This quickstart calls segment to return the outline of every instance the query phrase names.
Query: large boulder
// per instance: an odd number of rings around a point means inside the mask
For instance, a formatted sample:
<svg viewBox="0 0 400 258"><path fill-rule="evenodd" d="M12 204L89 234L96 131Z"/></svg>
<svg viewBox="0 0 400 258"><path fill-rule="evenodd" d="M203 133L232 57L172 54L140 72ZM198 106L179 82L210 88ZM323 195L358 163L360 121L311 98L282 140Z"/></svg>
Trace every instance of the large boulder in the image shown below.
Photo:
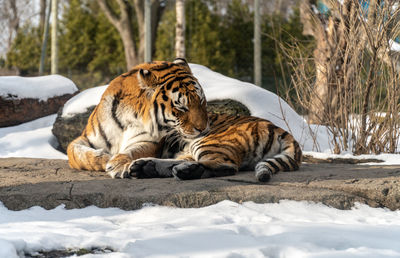
<svg viewBox="0 0 400 258"><path fill-rule="evenodd" d="M89 117L92 112L96 106L92 106L88 108L87 107L87 111L82 113L77 113L70 117L62 117L62 107L57 114L57 117L53 125L52 131L53 135L57 138L59 145L58 149L65 153L68 145L71 141L80 136L87 123Z"/></svg>
<svg viewBox="0 0 400 258"><path fill-rule="evenodd" d="M78 90L74 83L70 80L59 75L49 75L51 76L31 77L7 76L0 77L0 127L4 127L16 125L55 113L66 103L66 101L76 94Z"/></svg>
<svg viewBox="0 0 400 258"><path fill-rule="evenodd" d="M65 102L73 96L73 94L64 94L64 95L52 97L44 101L37 99L30 98L16 99L7 99L0 96L0 127L6 127L20 124L26 122L55 113L65 104Z"/></svg>
<svg viewBox="0 0 400 258"><path fill-rule="evenodd" d="M74 115L63 116L63 111L61 108L59 111L55 122L53 125L52 133L57 139L59 143L59 150L65 153L68 145L71 141L79 136L82 132L86 125L88 119L95 106L87 107L85 112L72 114ZM208 111L220 114L221 113L226 113L236 115L250 115L248 108L241 103L233 100L228 99L226 100L217 100L208 102Z"/></svg>
<svg viewBox="0 0 400 258"><path fill-rule="evenodd" d="M221 100L217 100L209 101L207 104L207 108L209 112L212 112L218 114L222 114L222 113L234 115L251 115L249 109L243 104L237 101L229 99L225 99Z"/></svg>

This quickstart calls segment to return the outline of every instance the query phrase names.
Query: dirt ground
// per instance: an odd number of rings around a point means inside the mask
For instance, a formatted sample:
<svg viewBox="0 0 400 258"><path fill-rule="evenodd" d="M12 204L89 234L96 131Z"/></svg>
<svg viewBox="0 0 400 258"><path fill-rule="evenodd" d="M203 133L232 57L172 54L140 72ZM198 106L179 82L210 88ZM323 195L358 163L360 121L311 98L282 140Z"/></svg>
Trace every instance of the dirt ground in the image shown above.
<svg viewBox="0 0 400 258"><path fill-rule="evenodd" d="M100 207L117 207L127 210L140 208L145 203L150 203L180 207L200 207L210 205L226 199L238 202L251 201L259 203L277 202L282 199L299 200L318 202L341 209L350 209L356 202L365 203L373 207L386 207L393 210L400 208L400 166L377 166L329 163L315 164L303 164L300 170L295 172L282 172L273 177L269 183L260 183L256 181L253 172L241 172L234 176L187 181L179 181L173 178L159 179L111 179L103 172L77 171L69 168L66 160L15 158L0 159L0 200L8 209L15 210L25 209L37 205L49 209L65 204L67 208L78 208L93 205Z"/></svg>

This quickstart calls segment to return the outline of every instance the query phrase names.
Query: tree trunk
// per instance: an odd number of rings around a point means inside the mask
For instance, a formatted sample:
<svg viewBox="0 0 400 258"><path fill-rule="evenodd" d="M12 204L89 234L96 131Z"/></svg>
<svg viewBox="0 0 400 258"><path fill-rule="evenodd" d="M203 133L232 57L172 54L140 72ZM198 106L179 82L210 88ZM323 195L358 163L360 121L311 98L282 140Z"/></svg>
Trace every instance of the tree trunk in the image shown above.
<svg viewBox="0 0 400 258"><path fill-rule="evenodd" d="M176 3L176 32L175 45L176 57L185 58L185 4L184 0L177 0Z"/></svg>
<svg viewBox="0 0 400 258"><path fill-rule="evenodd" d="M12 43L14 33L16 35L18 31L19 27L20 18L18 12L16 0L9 0L10 13L6 14L9 22L9 30L8 45L8 49L10 48Z"/></svg>
<svg viewBox="0 0 400 258"><path fill-rule="evenodd" d="M132 0L138 24L139 32L139 46L136 46L134 38L134 32L130 18L131 18L130 8L127 2L123 0L116 0L119 8L119 15L116 14L108 4L106 0L97 0L98 4L108 19L118 31L121 37L123 43L125 55L127 70L129 70L134 66L144 61L144 48L145 44L144 31L144 0ZM159 0L152 0L151 13L152 41L156 41L156 32L161 15L164 7L160 4ZM154 43L151 51L154 53Z"/></svg>
<svg viewBox="0 0 400 258"><path fill-rule="evenodd" d="M108 19L111 23L118 31L120 35L121 39L123 43L126 63L127 70L129 70L138 63L138 59L133 34L133 30L132 25L130 20L129 7L125 1L121 0L117 0L120 12L119 16L113 11L111 7L107 4L106 0L98 0L98 4Z"/></svg>
<svg viewBox="0 0 400 258"><path fill-rule="evenodd" d="M255 0L254 3L254 82L257 86L261 86L262 84L262 77L261 58L262 53L261 50L261 27L260 6L260 2L259 0Z"/></svg>
<svg viewBox="0 0 400 258"><path fill-rule="evenodd" d="M145 40L145 32L144 27L145 29L144 12L144 0L134 0L134 6L137 18L139 33L139 45L138 58L139 62L144 62ZM159 0L151 0L151 37L153 42L156 42L156 37L158 25L162 15L164 8L165 7L161 5ZM154 49L155 44L152 44L152 56L154 53L155 47Z"/></svg>
<svg viewBox="0 0 400 258"><path fill-rule="evenodd" d="M45 22L44 27L42 44L41 51L41 55L39 67L39 76L43 75L44 69L44 64L46 52L48 38L49 26L51 11L51 4L52 0L50 0L47 13L45 11L46 16L45 17Z"/></svg>
<svg viewBox="0 0 400 258"><path fill-rule="evenodd" d="M52 22L51 41L51 74L57 74L58 72L58 40L57 36L58 26L58 0L52 0L52 7L51 5L52 11L51 10L52 18Z"/></svg>
<svg viewBox="0 0 400 258"><path fill-rule="evenodd" d="M145 0L144 16L145 30L145 39L144 50L145 48L144 61L147 62L151 62L152 58L152 45L151 20L151 0Z"/></svg>
<svg viewBox="0 0 400 258"><path fill-rule="evenodd" d="M46 0L40 0L40 24L39 24L40 26L40 30L41 34L43 33L45 25L46 19Z"/></svg>

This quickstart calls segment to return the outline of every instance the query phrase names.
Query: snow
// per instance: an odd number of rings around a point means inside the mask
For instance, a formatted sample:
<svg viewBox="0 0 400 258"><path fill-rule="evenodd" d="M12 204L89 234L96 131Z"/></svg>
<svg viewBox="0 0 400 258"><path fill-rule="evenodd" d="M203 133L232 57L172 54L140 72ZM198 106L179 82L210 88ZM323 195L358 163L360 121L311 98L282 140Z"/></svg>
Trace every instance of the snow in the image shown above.
<svg viewBox="0 0 400 258"><path fill-rule="evenodd" d="M65 210L63 206L47 211L37 206L24 211L10 211L0 205L0 257L17 257L16 253L31 253L35 251L74 248L108 247L116 251L106 257L290 257L400 257L400 211L394 211L358 204L351 210L338 210L324 205L307 202L284 201L274 204L257 204L250 202L239 204L229 201L223 201L218 204L202 208L183 209L149 205L135 211L125 211L114 208L103 209L95 207L89 207L81 209ZM87 255L83 257L100 257L97 255Z"/></svg>
<svg viewBox="0 0 400 258"><path fill-rule="evenodd" d="M83 113L86 112L87 108L96 105L100 102L101 97L108 85L103 85L105 86L100 86L88 89L75 96L66 102L63 108L63 110L62 117L66 118L71 117L75 114Z"/></svg>
<svg viewBox="0 0 400 258"><path fill-rule="evenodd" d="M69 79L59 75L50 75L46 76L32 77L8 76L0 76L0 96L6 99L13 99L32 98L41 100L45 101L49 98L56 96L60 96L66 94L73 94L78 90L75 84Z"/></svg>
<svg viewBox="0 0 400 258"><path fill-rule="evenodd" d="M0 128L0 158L11 157L25 157L36 158L59 159L67 159L66 155L58 151L53 147L58 145L56 138L52 135L51 130L57 115L54 114L25 123L16 126Z"/></svg>
<svg viewBox="0 0 400 258"><path fill-rule="evenodd" d="M359 165L399 165L400 163L400 156L397 154L382 153L378 155L368 154L359 155L355 156L351 153L344 153L338 154L326 153L310 151L306 151L302 153L308 155L309 155L315 158L322 159L326 159L331 158L336 159L338 158L363 160L368 159L374 159L379 160L384 162L370 162L362 163Z"/></svg>
<svg viewBox="0 0 400 258"><path fill-rule="evenodd" d="M98 208L93 206L81 209L66 210L63 205L51 210L35 207L20 211L10 211L0 203L0 257L22 257L43 250L93 248L110 248L115 252L107 254L89 254L81 257L400 257L400 212L358 204L350 210L339 210L320 204L308 202L283 201L273 204L257 204L250 202L239 204L227 200L211 206L195 209L185 209L148 205L137 211L125 211L114 208ZM302 145L305 152L319 158L334 157L353 157L351 153L336 155L331 154L328 134L325 127L312 125L308 127L304 120L280 98L276 95L251 84L239 81L214 72L203 66L191 64L194 75L199 79L208 100L231 98L241 102L247 106L253 115L263 117L291 132ZM57 115L52 115L13 127L0 128L0 157L67 158L52 147L57 143L50 131ZM65 106L62 114L65 118L76 113L85 112L88 107L97 104L106 86L102 86L84 91L70 100ZM51 94L63 94L67 91L61 87L56 91L25 89L23 94L30 94L35 98L48 98ZM358 158L373 158L386 160L385 164L400 164L399 156L391 154L363 155ZM13 88L11 84L4 89L0 87L0 92L6 92L21 98L27 96L17 92L12 92ZM61 85L60 77L55 76L51 81L47 81L42 85ZM4 85L7 80L0 76L0 86ZM314 152L316 143L322 152ZM25 81L15 78L14 83ZM315 141L311 137L316 134Z"/></svg>
<svg viewBox="0 0 400 258"><path fill-rule="evenodd" d="M398 42L391 40L389 40L390 49L393 51L395 51L400 52L400 44Z"/></svg>

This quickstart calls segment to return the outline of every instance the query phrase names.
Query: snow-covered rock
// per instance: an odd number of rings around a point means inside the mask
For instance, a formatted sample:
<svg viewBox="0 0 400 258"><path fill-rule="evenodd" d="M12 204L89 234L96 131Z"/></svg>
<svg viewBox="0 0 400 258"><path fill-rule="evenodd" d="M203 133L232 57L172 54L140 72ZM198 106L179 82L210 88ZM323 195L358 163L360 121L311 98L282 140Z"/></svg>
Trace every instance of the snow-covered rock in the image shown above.
<svg viewBox="0 0 400 258"><path fill-rule="evenodd" d="M0 127L15 125L19 124L52 114L56 113L61 106L79 90L72 81L59 75L49 75L51 76L32 77L6 76L0 77Z"/></svg>
<svg viewBox="0 0 400 258"><path fill-rule="evenodd" d="M91 88L83 91L66 102L63 108L62 115L62 117L66 118L70 118L71 117L75 114L84 113L88 110L87 109L98 104L100 101L102 95L106 89L108 85L103 85L105 86L100 86Z"/></svg>
<svg viewBox="0 0 400 258"><path fill-rule="evenodd" d="M65 95L66 94L73 94L78 90L75 84L69 79L60 75L50 75L46 76L32 77L8 76L0 76L0 97L6 100L25 99L27 98L36 99L40 101L45 101L52 97Z"/></svg>

